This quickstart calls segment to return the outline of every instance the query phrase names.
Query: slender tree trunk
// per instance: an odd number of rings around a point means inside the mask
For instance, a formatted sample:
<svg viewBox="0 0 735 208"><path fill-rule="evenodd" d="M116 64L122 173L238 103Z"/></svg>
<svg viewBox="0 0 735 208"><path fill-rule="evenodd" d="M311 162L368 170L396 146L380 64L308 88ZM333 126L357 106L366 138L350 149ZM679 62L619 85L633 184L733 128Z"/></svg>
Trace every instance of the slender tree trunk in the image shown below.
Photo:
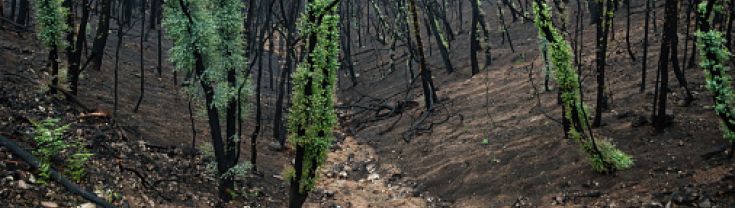
<svg viewBox="0 0 735 208"><path fill-rule="evenodd" d="M263 62L262 58L264 53L265 40L265 36L270 24L270 17L272 5L271 6L265 14L265 23L260 32L259 39L257 43L258 51L258 71L256 85L256 112L255 125L254 130L251 136L251 163L253 166L253 170L257 172L257 137L259 136L261 129L262 116L261 103L262 77L263 71Z"/></svg>
<svg viewBox="0 0 735 208"><path fill-rule="evenodd" d="M141 29L140 38L140 77L140 95L133 110L133 112L137 112L138 111L144 97L144 93L145 75L144 70L145 66L144 59L144 47L145 19L145 0L141 0L141 9L140 11L142 16L140 25L141 23L140 31Z"/></svg>
<svg viewBox="0 0 735 208"><path fill-rule="evenodd" d="M515 53L515 50L512 41L511 36L509 33L508 28L506 24L504 19L504 15L501 7L500 4L497 4L497 9L499 17L500 22L502 27L503 33L504 33L507 40L511 49L511 52ZM514 20L515 22L515 14L513 13ZM511 11L513 11L511 6L509 4L509 6L511 9ZM503 0L506 1L508 0Z"/></svg>
<svg viewBox="0 0 735 208"><path fill-rule="evenodd" d="M684 105L687 106L692 102L694 98L690 89L689 89L687 81L684 73L679 64L678 51L678 38L676 32L671 39L671 53L672 67L674 71L675 76L679 82L679 86L685 89L686 94L684 100ZM678 29L678 20L674 20L674 27Z"/></svg>
<svg viewBox="0 0 735 208"><path fill-rule="evenodd" d="M16 23L21 26L26 24L27 23L28 15L30 11L30 9L29 0L20 0L20 2L18 10L18 15L16 19Z"/></svg>
<svg viewBox="0 0 735 208"><path fill-rule="evenodd" d="M295 161L296 161L295 165L294 165L295 175L290 181L291 185L289 189L290 194L289 203L289 208L301 208L301 206L305 201L307 196L306 193L301 193L300 188L296 186L303 176L303 171L297 171L303 169L303 162L305 151L304 147L298 146L296 149Z"/></svg>
<svg viewBox="0 0 735 208"><path fill-rule="evenodd" d="M256 90L255 94L256 102L256 111L255 126L253 132L251 136L251 164L253 164L254 170L257 171L257 146L256 140L260 132L261 126L261 116L262 118L261 111L261 87L262 87L261 83L263 70L262 69L262 60L258 60L259 63L256 84Z"/></svg>
<svg viewBox="0 0 735 208"><path fill-rule="evenodd" d="M59 86L58 82L59 78L58 79L59 73L58 74L59 70L58 52L58 48L55 44L51 47L51 51L49 53L49 60L51 64L52 72L52 81L50 91L51 94L56 94L57 92L57 87Z"/></svg>
<svg viewBox="0 0 735 208"><path fill-rule="evenodd" d="M696 65L695 60L696 62L696 56L697 52L696 48L697 48L696 44L697 44L695 39L693 39L692 42L692 53L690 54L690 58L688 59L686 68L692 68ZM700 16L699 13L697 5L699 5L700 0L692 0L691 2L692 4L693 16L697 18ZM693 28L699 28L700 26L699 27L700 22L699 21L695 21L695 27Z"/></svg>
<svg viewBox="0 0 735 208"><path fill-rule="evenodd" d="M73 46L72 53L67 55L69 62L69 67L68 71L69 79L70 90L73 95L77 95L79 82L79 78L81 73L81 61L83 45L85 41L86 37L86 29L89 16L88 0L82 0L82 14L81 21L78 27L79 29L76 33L76 39L69 43L71 48ZM73 30L69 35L74 35Z"/></svg>
<svg viewBox="0 0 735 208"><path fill-rule="evenodd" d="M729 4L729 9L730 9L728 17L727 26L726 24L727 29L725 33L726 35L726 47L732 51L732 41L731 43L732 37L733 27L733 23L735 19L735 0L731 0Z"/></svg>
<svg viewBox="0 0 735 208"><path fill-rule="evenodd" d="M100 0L99 2L100 10L98 18L98 26L94 41L92 47L92 56L90 57L94 61L93 68L98 71L100 70L109 32L109 28L111 7L111 0Z"/></svg>
<svg viewBox="0 0 735 208"><path fill-rule="evenodd" d="M11 19L15 18L16 14L17 0L12 0L10 6L11 4L10 19Z"/></svg>
<svg viewBox="0 0 735 208"><path fill-rule="evenodd" d="M157 30L157 66L156 68L158 75L159 78L162 77L162 29L160 25L159 24L159 28ZM155 15L157 20L152 19L152 24L156 24L155 20L156 21L160 24L160 18L162 18L162 13L163 11L161 7L161 1L157 0L151 0L157 2L156 7L154 11L156 15ZM155 29L155 25L151 25L151 29Z"/></svg>
<svg viewBox="0 0 735 208"><path fill-rule="evenodd" d="M479 13L479 6L477 0L469 0L471 4L472 10L472 18L470 28L470 52L471 72L473 76L479 73L479 66L477 58L477 54L479 47L479 41L477 36Z"/></svg>
<svg viewBox="0 0 735 208"><path fill-rule="evenodd" d="M651 2L651 10L652 16L653 32L656 37L658 34L657 26L656 7L656 0L650 0Z"/></svg>
<svg viewBox="0 0 735 208"><path fill-rule="evenodd" d="M444 63L447 73L451 73L455 70L450 60L449 53L446 42L444 37L443 39L442 31L439 31L436 21L437 21L437 17L435 12L433 8L428 8L431 6L427 6L428 16L427 24L428 24L434 34L435 39L437 43L438 47Z"/></svg>
<svg viewBox="0 0 735 208"><path fill-rule="evenodd" d="M597 23L597 35L596 44L597 42L596 55L597 101L596 106L595 117L593 123L593 127L598 127L601 125L602 111L608 107L607 98L605 94L605 71L607 47L608 33L612 24L612 23L613 1L607 1L597 0L598 5L599 19Z"/></svg>
<svg viewBox="0 0 735 208"><path fill-rule="evenodd" d="M691 15L693 8L692 0L688 0L687 11L686 17L684 21L686 28L684 42L684 53L682 57L682 66L681 64L682 73L685 74L686 64L687 64L688 50L688 44L690 37L690 23ZM695 49L691 49L695 51L697 50Z"/></svg>
<svg viewBox="0 0 735 208"><path fill-rule="evenodd" d="M115 55L114 79L114 93L113 91L114 96L113 113L113 117L116 117L117 113L118 99L118 76L119 60L119 56L122 42L124 37L123 28L124 23L118 21L117 26L117 41ZM122 15L118 14L118 18Z"/></svg>
<svg viewBox="0 0 735 208"><path fill-rule="evenodd" d="M197 134L194 119L193 114L192 103L190 99L188 102L188 111L191 125L192 135L192 149L196 149L196 138Z"/></svg>
<svg viewBox="0 0 735 208"><path fill-rule="evenodd" d="M660 83L658 85L659 90L658 97L656 97L658 104L658 108L656 114L653 119L656 132L663 132L667 122L666 111L668 88L668 69L669 59L671 55L672 46L672 38L676 37L677 6L676 0L666 0L665 7L665 16L664 29L659 64Z"/></svg>
<svg viewBox="0 0 735 208"><path fill-rule="evenodd" d="M630 6L631 2L630 0L626 0L625 5L626 3L626 34L625 38L627 49L627 51L632 61L636 61L635 55L632 50L630 39L631 16L631 10Z"/></svg>
<svg viewBox="0 0 735 208"><path fill-rule="evenodd" d="M351 45L351 32L350 27L351 21L350 6L350 1L343 1L343 4L341 8L343 22L342 23L342 33L341 37L343 54L344 57L343 62L343 66L348 70L353 87L358 85L358 81L355 73L353 64L352 60Z"/></svg>
<svg viewBox="0 0 735 208"><path fill-rule="evenodd" d="M649 24L650 16L649 16L651 8L651 0L646 0L646 8L644 28L643 52L642 63L642 71L641 69L642 74L641 77L640 92L645 92L646 82L647 63L648 57L648 46L649 28Z"/></svg>
<svg viewBox="0 0 735 208"><path fill-rule="evenodd" d="M436 95L431 75L431 71L426 67L426 61L423 50L423 46L419 28L419 21L416 6L416 0L409 0L409 7L412 18L413 24L414 36L416 40L416 44L419 58L419 67L420 73L422 77L422 83L425 103L427 112L433 110L433 105L438 99Z"/></svg>
<svg viewBox="0 0 735 208"><path fill-rule="evenodd" d="M298 0L290 6L288 12L283 8L284 4L282 0L280 3L282 12L283 12L286 20L284 23L286 28L286 34L284 48L284 52L286 60L281 72L281 77L280 79L278 96L276 102L274 117L273 133L279 144L281 149L285 148L286 136L286 129L283 120L283 114L285 103L285 98L291 90L289 83L293 66L294 59L296 55L294 44L295 40L294 34L296 34L296 20L300 6L302 1ZM361 19L359 15L357 20Z"/></svg>
<svg viewBox="0 0 735 208"><path fill-rule="evenodd" d="M458 15L459 31L462 31L463 25L463 1L461 0L458 1L457 13ZM473 0L472 0L470 1L475 1Z"/></svg>

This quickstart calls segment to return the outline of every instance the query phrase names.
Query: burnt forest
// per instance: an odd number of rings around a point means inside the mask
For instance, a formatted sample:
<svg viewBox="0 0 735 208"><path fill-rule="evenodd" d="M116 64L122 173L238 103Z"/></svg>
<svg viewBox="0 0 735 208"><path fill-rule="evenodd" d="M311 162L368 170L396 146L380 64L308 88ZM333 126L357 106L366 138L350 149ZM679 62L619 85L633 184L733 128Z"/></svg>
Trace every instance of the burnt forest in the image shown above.
<svg viewBox="0 0 735 208"><path fill-rule="evenodd" d="M735 51L735 0L0 0L0 207L78 208L197 207L379 208L554 207L735 208Z"/></svg>

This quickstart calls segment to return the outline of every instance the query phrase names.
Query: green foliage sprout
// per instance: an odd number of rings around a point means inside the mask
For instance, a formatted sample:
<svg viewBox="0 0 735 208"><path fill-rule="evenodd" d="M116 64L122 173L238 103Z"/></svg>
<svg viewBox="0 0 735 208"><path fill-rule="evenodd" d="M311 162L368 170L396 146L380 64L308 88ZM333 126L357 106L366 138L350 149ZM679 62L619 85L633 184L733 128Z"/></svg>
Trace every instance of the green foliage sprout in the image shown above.
<svg viewBox="0 0 735 208"><path fill-rule="evenodd" d="M50 178L49 172L51 164L51 159L69 146L62 138L62 135L69 129L69 125L58 126L59 119L46 119L41 121L30 121L34 127L35 134L33 138L37 145L37 147L33 152L34 155L39 158L40 165L39 169L40 183L44 183Z"/></svg>
<svg viewBox="0 0 735 208"><path fill-rule="evenodd" d="M340 45L338 41L340 33L338 28L339 18L334 7L327 11L327 7L331 1L323 0L315 0L308 5L306 14L300 18L299 26L301 35L308 41L312 41L310 37L316 37L316 42L306 42L315 48L308 56L308 60L300 64L293 75L293 100L288 119L289 141L292 145L304 148L303 166L301 172L300 186L299 190L303 193L309 192L314 188L318 174L314 172L324 163L331 144L333 130L337 124L337 120L334 107L336 77L339 66ZM310 17L322 17L321 21L313 22Z"/></svg>
<svg viewBox="0 0 735 208"><path fill-rule="evenodd" d="M34 1L36 20L37 18L37 35L43 45L49 48L61 48L65 47L65 42L64 37L69 28L65 21L68 11L62 4L63 0L36 0Z"/></svg>
<svg viewBox="0 0 735 208"><path fill-rule="evenodd" d="M569 131L569 136L581 145L582 149L588 156L593 170L600 172L619 170L626 169L633 165L633 161L631 157L618 149L612 144L605 140L599 140L586 136L584 132L579 132L589 128L587 122L586 109L583 104L580 92L580 84L578 74L573 70L572 63L573 56L570 46L554 26L551 17L551 9L544 3L539 4L534 0L533 9L535 14L534 21L538 29L539 35L548 41L547 48L553 67L555 80L558 83L565 111L565 118L571 121L578 121L579 128L571 128Z"/></svg>
<svg viewBox="0 0 735 208"><path fill-rule="evenodd" d="M707 88L713 93L715 104L714 109L716 113L721 119L721 128L724 138L729 140L735 142L735 108L733 108L735 101L735 93L732 87L732 79L730 76L730 69L727 65L732 54L730 52L726 46L726 42L723 36L722 32L716 30L714 27L710 28L711 24L710 17L705 16L708 12L708 4L714 4L710 12L723 13L723 4L719 1L710 2L705 0L698 5L698 13L702 15L700 18L700 27L696 33L697 40L697 45L700 52L700 61L699 65L702 69L705 75Z"/></svg>
<svg viewBox="0 0 735 208"><path fill-rule="evenodd" d="M69 164L68 164L64 173L68 176L73 180L79 182L83 178L86 173L86 169L84 166L89 159L94 155L89 152L89 150L84 146L83 142L77 141L75 145L76 152L71 155L67 160Z"/></svg>
<svg viewBox="0 0 735 208"><path fill-rule="evenodd" d="M39 171L40 183L44 183L50 178L50 170L52 162L52 158L58 156L63 152L71 149L75 149L66 160L68 163L65 174L75 181L80 181L85 174L84 164L90 159L92 155L84 146L83 142L80 141L70 144L63 140L62 136L70 127L70 125L59 125L59 119L47 119L40 121L31 121L34 128L34 140L37 146L33 153L39 159L40 165Z"/></svg>
<svg viewBox="0 0 735 208"><path fill-rule="evenodd" d="M243 18L240 14L242 3L237 0L183 0L191 15L193 24L189 25L189 20L181 9L178 0L166 1L165 17L162 23L167 33L168 38L172 40L174 44L170 50L170 61L175 65L175 70L196 75L195 68L195 58L192 51L199 50L205 60L206 70L200 75L189 82L201 80L214 86L215 91L214 101L210 107L217 107L223 115L227 103L236 98L239 86L245 86L240 93L242 97L249 97L252 91L245 72L245 68L247 61L244 54L244 43L242 39L244 31ZM202 93L197 84L191 84L186 92L197 98L202 98ZM228 70L235 70L237 83L227 83L227 74ZM247 102L244 103L242 112L247 112Z"/></svg>

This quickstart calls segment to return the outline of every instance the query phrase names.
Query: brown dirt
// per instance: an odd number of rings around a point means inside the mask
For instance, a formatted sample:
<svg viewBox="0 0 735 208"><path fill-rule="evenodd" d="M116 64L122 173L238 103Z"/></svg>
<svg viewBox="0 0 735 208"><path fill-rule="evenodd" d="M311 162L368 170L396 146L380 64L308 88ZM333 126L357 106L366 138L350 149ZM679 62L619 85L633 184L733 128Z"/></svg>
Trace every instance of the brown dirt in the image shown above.
<svg viewBox="0 0 735 208"><path fill-rule="evenodd" d="M496 207L522 205L533 206L639 206L670 202L680 192L690 185L701 197L683 205L692 205L708 200L713 204L733 205L735 181L729 180L735 170L735 166L721 154L707 159L700 156L728 143L721 136L718 121L711 108L711 96L705 88L702 73L696 69L686 69L687 79L697 99L688 107L677 106L682 92L672 75L670 82L674 93L670 96L670 108L675 116L673 125L661 134L653 134L651 126L633 127L632 123L641 116L648 117L651 111L659 37L654 37L650 44L647 89L645 93L638 93L640 62L631 62L625 51L624 15L616 17L615 38L610 44L607 72L607 86L611 94L611 109L603 114L604 126L594 130L597 138L607 138L635 158L635 167L612 175L594 174L576 144L564 140L560 124L544 115L557 119L561 113L556 101L556 92L539 92L539 102L529 81L530 68L537 89L542 91L541 62L539 58L535 27L530 23L513 23L510 29L517 52L512 53L507 44L501 45L500 38L493 42L493 64L486 71L472 77L469 73L467 34L459 35L453 45L451 58L458 72L446 74L437 49L427 58L442 100L439 109L422 124L436 123L430 131L421 131L407 143L402 139L423 111L423 100L418 83L414 85L409 100L421 103L421 107L409 110L401 116L376 119L373 111L353 108L343 113L348 115L342 127L353 131L356 139L372 146L381 158L381 166L390 165L397 167L406 177L419 182L416 191L432 193L456 207ZM386 65L372 66L374 62L387 63L387 54L368 52L353 59L359 60L360 86L349 89L349 83L343 83L340 93L341 102L350 105L366 106L397 103L407 88L403 69L391 72ZM583 70L585 101L589 107L594 107L594 26L586 25L583 58ZM642 41L642 27L635 26L631 31L634 50L640 60ZM642 12L633 16L633 25L642 25ZM405 67L405 57L396 62ZM495 18L494 10L486 16ZM370 42L365 50L373 50ZM637 12L644 7L633 7ZM496 31L492 37L501 37Z"/></svg>

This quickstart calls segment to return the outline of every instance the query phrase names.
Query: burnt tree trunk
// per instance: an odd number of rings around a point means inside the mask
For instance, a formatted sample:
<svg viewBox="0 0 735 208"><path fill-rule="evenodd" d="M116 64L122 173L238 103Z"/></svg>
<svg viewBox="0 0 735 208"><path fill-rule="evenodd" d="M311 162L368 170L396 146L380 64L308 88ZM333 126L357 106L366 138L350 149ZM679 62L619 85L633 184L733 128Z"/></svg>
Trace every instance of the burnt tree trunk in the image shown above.
<svg viewBox="0 0 735 208"><path fill-rule="evenodd" d="M613 2L612 0L602 1L604 0L597 0L597 12L603 15L598 15L599 19L597 20L596 59L596 67L597 89L597 100L595 111L595 115L593 123L593 127L598 127L601 125L602 111L608 108L607 96L605 94L605 75L606 59L608 35L612 22Z"/></svg>
<svg viewBox="0 0 735 208"><path fill-rule="evenodd" d="M51 48L50 52L49 53L49 60L51 65L52 71L52 81L50 91L51 94L55 94L57 93L58 83L59 77L58 79L59 72L58 74L59 70L58 46L54 44Z"/></svg>
<svg viewBox="0 0 735 208"><path fill-rule="evenodd" d="M658 83L658 92L654 102L658 104L654 108L656 111L652 120L653 120L656 132L661 133L666 126L668 118L667 118L666 113L668 89L668 69L669 59L672 55L671 50L675 50L672 46L673 40L676 36L677 10L677 4L675 0L666 0L665 5L665 14L664 29L658 71L659 71L660 83Z"/></svg>
<svg viewBox="0 0 735 208"><path fill-rule="evenodd" d="M29 0L20 0L20 2L17 15L16 17L16 21L17 25L22 26L26 24L28 19L29 18L27 18L30 13L30 9Z"/></svg>
<svg viewBox="0 0 735 208"><path fill-rule="evenodd" d="M145 87L144 89L145 79L145 74L144 67L145 69L144 56L144 50L145 16L145 0L141 0L140 11L141 15L140 40L140 54L139 58L140 64L140 95L136 102L133 112L137 112L139 109L141 103L142 103L144 97Z"/></svg>
<svg viewBox="0 0 735 208"><path fill-rule="evenodd" d="M470 52L471 72L473 76L479 73L479 66L477 58L477 53L479 49L479 41L477 35L478 26L479 22L479 6L477 0L469 0L471 4L472 10L471 9L472 15L470 29Z"/></svg>
<svg viewBox="0 0 735 208"><path fill-rule="evenodd" d="M82 8L82 14L81 21L77 28L79 29L76 33L76 39L69 43L71 48L73 47L71 54L67 54L69 62L69 67L68 71L70 92L74 95L77 95L79 82L79 78L81 73L81 59L82 55L83 43L86 39L86 28L90 13L89 9L88 0L81 0ZM74 35L73 30L70 35Z"/></svg>
<svg viewBox="0 0 735 208"><path fill-rule="evenodd" d="M423 45L420 33L419 25L419 21L416 6L416 0L409 0L409 7L412 18L414 35L416 42L417 50L419 58L419 65L420 75L422 78L422 82L425 105L427 112L433 110L433 104L438 100L433 83L430 69L428 69L426 65L426 61L423 50Z"/></svg>
<svg viewBox="0 0 735 208"><path fill-rule="evenodd" d="M635 55L632 50L630 39L631 16L631 8L630 6L631 2L630 0L626 0L625 5L626 3L626 32L625 39L626 43L627 51L632 61L636 61Z"/></svg>
<svg viewBox="0 0 735 208"><path fill-rule="evenodd" d="M100 70L105 49L107 42L109 32L111 5L110 5L112 0L100 0L99 2L100 10L98 18L98 26L94 41L92 47L92 56L90 57L94 63L93 68L98 71Z"/></svg>
<svg viewBox="0 0 735 208"><path fill-rule="evenodd" d="M447 73L453 73L454 69L449 56L449 52L447 47L447 43L443 40L450 41L444 37L443 32L439 30L437 23L437 16L435 10L431 6L427 6L427 10L428 18L426 23L434 34L435 40L437 44L441 56L446 69Z"/></svg>
<svg viewBox="0 0 735 208"><path fill-rule="evenodd" d="M286 129L283 120L283 115L285 103L285 98L290 91L288 85L288 80L290 79L296 52L295 49L295 39L294 34L296 34L296 19L298 16L298 12L301 5L301 0L295 0L295 2L291 2L290 6L287 11L283 0L279 3L281 12L284 17L284 22L286 30L285 44L284 44L286 60L281 72L278 95L276 101L274 117L274 122L273 133L279 144L280 149L285 148L286 136Z"/></svg>
<svg viewBox="0 0 735 208"><path fill-rule="evenodd" d="M646 82L647 63L648 57L648 47L649 27L651 4L650 0L646 0L646 8L644 24L644 34L643 47L642 64L641 77L640 92L645 92Z"/></svg>
<svg viewBox="0 0 735 208"><path fill-rule="evenodd" d="M118 79L119 59L120 51L122 43L124 36L123 28L124 24L123 22L119 21L121 15L122 14L118 13L117 30L117 40L115 54L114 80L113 82L114 86L113 92L114 96L113 100L113 117L116 117L117 113L118 99ZM99 57L103 57L101 55L101 53Z"/></svg>
<svg viewBox="0 0 735 208"><path fill-rule="evenodd" d="M351 35L350 26L351 22L350 5L349 7L350 1L343 1L343 5L340 7L341 11L341 15L343 20L342 23L342 33L341 38L342 44L343 62L343 66L349 73L352 84L353 87L359 84L355 73L353 64L352 60L351 45Z"/></svg>

